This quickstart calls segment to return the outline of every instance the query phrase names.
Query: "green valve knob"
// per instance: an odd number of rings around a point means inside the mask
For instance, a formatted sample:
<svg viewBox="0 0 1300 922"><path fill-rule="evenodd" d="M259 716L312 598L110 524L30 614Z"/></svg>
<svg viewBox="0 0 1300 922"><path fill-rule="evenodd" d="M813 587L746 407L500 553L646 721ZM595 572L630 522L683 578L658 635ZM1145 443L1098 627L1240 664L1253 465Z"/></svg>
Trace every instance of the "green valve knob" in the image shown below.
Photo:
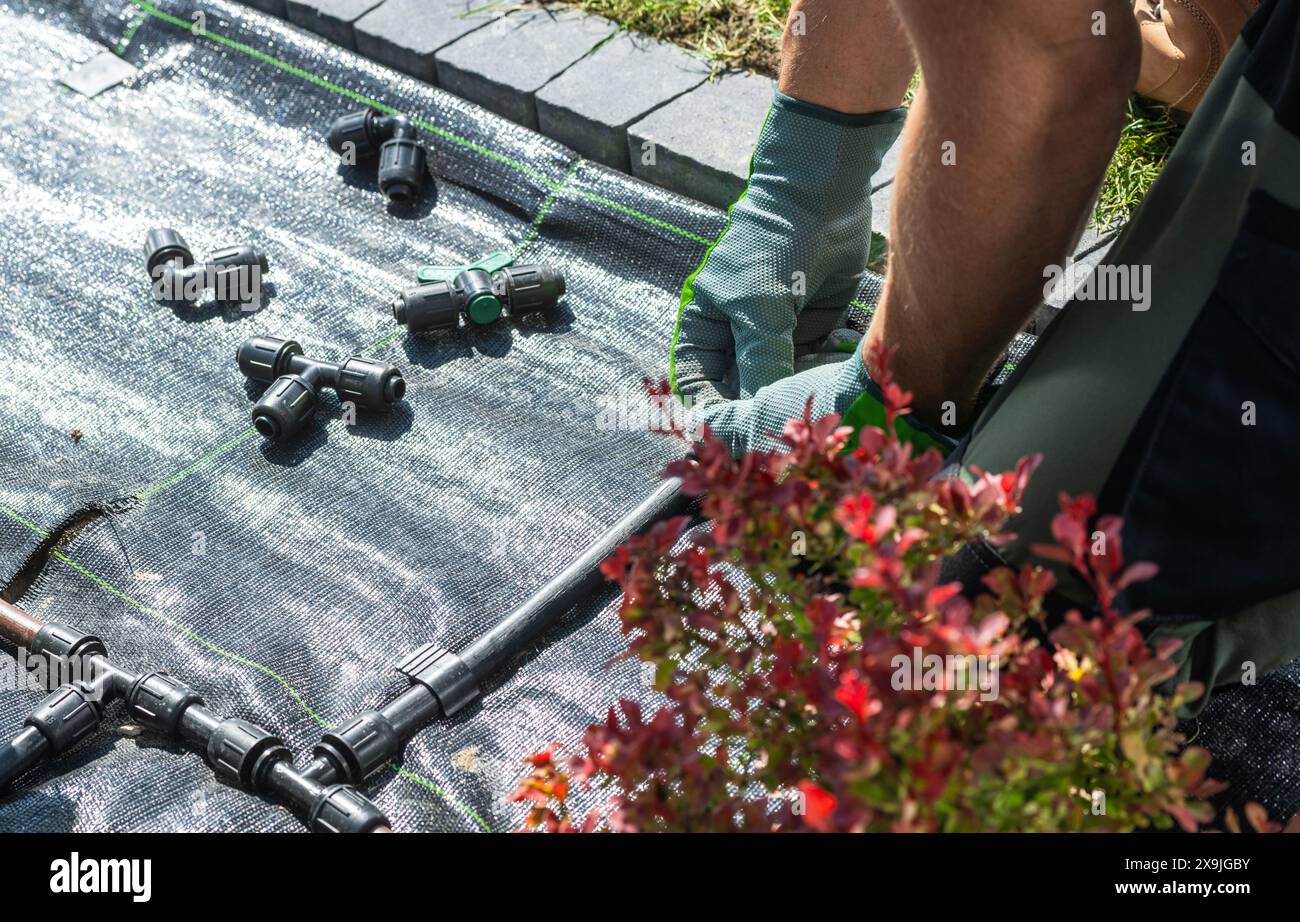
<svg viewBox="0 0 1300 922"><path fill-rule="evenodd" d="M472 299L468 305L467 312L470 320L477 324L484 325L492 323L499 319L502 314L502 304L496 296L491 294L480 294Z"/></svg>
<svg viewBox="0 0 1300 922"><path fill-rule="evenodd" d="M554 308L567 291L563 272L540 264L514 265L509 253L496 252L469 266L424 266L419 271L420 286L402 292L390 303L394 319L413 333L457 329L463 317L475 325L488 325L496 322L504 315L519 318Z"/></svg>
<svg viewBox="0 0 1300 922"><path fill-rule="evenodd" d="M513 259L509 254L503 251L496 251L472 264L456 266L446 266L430 265L421 267L417 274L417 280L422 283L441 281L451 282L457 275L468 270L481 269L490 274L495 273L512 265Z"/></svg>

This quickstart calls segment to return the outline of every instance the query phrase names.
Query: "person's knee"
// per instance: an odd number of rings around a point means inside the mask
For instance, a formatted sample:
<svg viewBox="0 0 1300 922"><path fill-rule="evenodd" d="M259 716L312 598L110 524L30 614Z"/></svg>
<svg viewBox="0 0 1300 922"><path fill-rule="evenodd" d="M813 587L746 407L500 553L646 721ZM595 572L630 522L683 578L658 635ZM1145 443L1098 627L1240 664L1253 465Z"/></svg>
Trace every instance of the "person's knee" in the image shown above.
<svg viewBox="0 0 1300 922"><path fill-rule="evenodd" d="M1125 100L1133 91L1140 71L1141 40L1129 0L1055 0L1052 6L1053 16L1035 16L1036 21L1028 30L1028 38L1037 44L1040 53L1036 65L1047 70L1053 83L1080 97L1097 96L1108 100L1118 97Z"/></svg>
<svg viewBox="0 0 1300 922"><path fill-rule="evenodd" d="M1053 0L1050 15L1043 15L1041 3L1016 0L1002 7L1004 17L1012 7L1020 7L1020 15L1006 25L1010 32L1004 53L1013 68L1018 60L1026 70L1026 77L1053 102L1088 108L1112 107L1132 94L1140 70L1141 46L1139 32L1128 0Z"/></svg>

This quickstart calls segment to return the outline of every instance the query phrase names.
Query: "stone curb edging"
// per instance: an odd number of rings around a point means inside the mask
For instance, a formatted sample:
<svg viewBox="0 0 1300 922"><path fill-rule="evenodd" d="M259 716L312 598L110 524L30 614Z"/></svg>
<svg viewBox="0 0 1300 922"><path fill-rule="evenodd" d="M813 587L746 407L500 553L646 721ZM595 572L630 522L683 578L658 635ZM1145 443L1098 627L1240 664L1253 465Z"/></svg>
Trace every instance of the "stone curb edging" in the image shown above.
<svg viewBox="0 0 1300 922"><path fill-rule="evenodd" d="M774 82L769 78L737 71L709 82L709 63L695 53L625 30L609 20L565 6L495 9L484 0L241 0L246 5L281 18L373 60L448 91L565 144L583 156L715 207L726 208L744 191L749 158L769 106Z"/></svg>
<svg viewBox="0 0 1300 922"><path fill-rule="evenodd" d="M774 80L752 73L734 70L709 81L709 65L697 54L625 29L608 20L565 5L519 7L485 0L240 0L244 4L318 34L365 57L436 86L565 144L583 157L633 175L691 199L725 210L742 194L748 177L749 159L771 102ZM889 237L893 178L899 162L900 141L888 153L872 184L873 227ZM1076 248L1077 258L1098 262L1110 247L1092 227ZM1042 310L1041 324L1060 310L1051 300Z"/></svg>

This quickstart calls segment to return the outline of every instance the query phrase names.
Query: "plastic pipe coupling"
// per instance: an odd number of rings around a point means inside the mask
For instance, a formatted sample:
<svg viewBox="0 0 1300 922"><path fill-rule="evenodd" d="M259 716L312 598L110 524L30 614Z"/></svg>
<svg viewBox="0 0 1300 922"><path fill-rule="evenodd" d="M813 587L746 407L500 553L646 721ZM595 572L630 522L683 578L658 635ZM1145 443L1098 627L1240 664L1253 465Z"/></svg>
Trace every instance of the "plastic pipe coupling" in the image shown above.
<svg viewBox="0 0 1300 922"><path fill-rule="evenodd" d="M376 410L388 409L404 398L406 383L400 371L394 366L354 355L339 364L306 358L299 343L291 340L259 336L245 340L238 352L239 366L244 375L254 380L271 383L252 409L252 424L265 439L276 441L294 436L306 426L317 408L320 387L334 388L341 400L350 401L360 408Z"/></svg>
<svg viewBox="0 0 1300 922"><path fill-rule="evenodd" d="M214 251L201 261L196 262L188 245L180 233L170 228L154 228L147 233L144 249L147 270L152 281L155 300L161 302L196 302L209 290L219 302L253 302L260 296L262 276L270 270L267 257L250 244L238 244Z"/></svg>
<svg viewBox="0 0 1300 922"><path fill-rule="evenodd" d="M333 123L327 136L328 145L348 163L354 165L378 156L378 181L381 192L393 203L403 206L412 202L421 194L427 173L427 156L418 131L406 116L383 114L373 109L366 109L340 117Z"/></svg>
<svg viewBox="0 0 1300 922"><path fill-rule="evenodd" d="M513 318L554 308L567 290L563 273L544 264L508 266L492 271L479 266L468 267L450 279L431 282L403 292L391 304L394 319L413 333L440 330L453 330L459 327L462 315L470 322L481 325L495 322L504 313Z"/></svg>

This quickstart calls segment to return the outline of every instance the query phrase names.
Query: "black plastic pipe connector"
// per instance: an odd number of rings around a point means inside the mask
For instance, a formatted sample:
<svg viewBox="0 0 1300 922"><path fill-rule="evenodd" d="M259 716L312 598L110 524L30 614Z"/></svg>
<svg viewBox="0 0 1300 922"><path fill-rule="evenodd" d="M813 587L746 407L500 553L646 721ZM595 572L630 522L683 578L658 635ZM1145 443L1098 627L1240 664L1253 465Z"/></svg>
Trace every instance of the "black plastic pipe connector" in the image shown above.
<svg viewBox="0 0 1300 922"><path fill-rule="evenodd" d="M211 291L216 300L227 302L251 302L259 299L263 275L269 272L269 263L265 255L250 244L237 244L213 251L203 260L196 262L188 244L178 232L170 228L154 228L147 233L144 249L147 270L153 285L154 299L160 302L195 302Z"/></svg>
<svg viewBox="0 0 1300 922"><path fill-rule="evenodd" d="M210 735L207 746L207 759L220 781L248 791L265 790L268 772L275 764L285 761L292 761L291 753L278 736L245 720L230 717L220 723Z"/></svg>
<svg viewBox="0 0 1300 922"><path fill-rule="evenodd" d="M27 719L25 725L40 732L49 745L47 752L53 756L67 751L91 734L97 727L103 714L102 692L88 681L60 686L42 701Z"/></svg>
<svg viewBox="0 0 1300 922"><path fill-rule="evenodd" d="M92 734L100 724L108 704L121 699L132 719L150 729L189 741L200 750L219 780L255 794L273 797L293 809L312 831L365 833L389 830L390 823L380 809L360 793L343 783L322 783L294 767L289 750L278 736L248 721L221 717L207 708L200 694L163 671L134 675L109 662L103 643L96 637L62 624L46 623L32 641L32 653L59 659L66 664L75 663L86 678L61 684L37 705L15 738L0 745L0 788L46 759L64 753Z"/></svg>
<svg viewBox="0 0 1300 922"><path fill-rule="evenodd" d="M459 273L450 281L434 281L403 292L392 301L391 308L395 320L413 333L458 329L463 315L470 323L490 324L505 314L513 318L553 309L566 292L565 277L559 270L539 263L507 267L491 273L479 268L471 268Z"/></svg>
<svg viewBox="0 0 1300 922"><path fill-rule="evenodd" d="M461 712L478 698L484 683L565 614L605 584L599 566L624 542L659 522L689 510L694 501L682 492L680 479L666 481L539 590L459 654L430 642L411 653L397 668L411 684L378 709L366 711L339 729L326 734L314 749L312 761L303 768L303 775L324 786L342 782L357 785L389 760L398 756L405 743L431 721Z"/></svg>
<svg viewBox="0 0 1300 922"><path fill-rule="evenodd" d="M178 733L182 716L190 706L204 704L203 698L183 683L162 670L140 675L125 694L125 705L138 723L156 732L172 735Z"/></svg>
<svg viewBox="0 0 1300 922"><path fill-rule="evenodd" d="M172 732L200 746L219 778L260 795L271 796L294 808L314 832L386 832L391 825L378 808L353 787L400 753L405 743L432 720L456 714L476 700L485 681L603 583L599 565L631 537L672 516L687 512L692 504L678 480L668 480L622 518L558 575L459 654L431 643L417 649L397 667L411 684L378 709L367 711L322 738L308 764L298 770L281 741L271 733L244 721L220 718L208 710L197 695L162 672L133 676L116 671L101 655L102 645L71 629L48 626L48 649L55 653L82 648L103 665L113 695L126 698L131 715L153 727L175 727ZM0 786L50 753L52 743L39 729L30 725L0 751ZM241 354L241 364L258 370L249 376L266 379L302 353L293 341L262 338Z"/></svg>
<svg viewBox="0 0 1300 922"><path fill-rule="evenodd" d="M329 759L336 768L336 777L349 784L358 784L388 761L401 747L401 741L397 728L379 711L367 711L336 731L327 733L315 749L315 755Z"/></svg>
<svg viewBox="0 0 1300 922"><path fill-rule="evenodd" d="M98 637L55 622L45 622L36 633L31 645L31 656L42 656L67 662L71 660L98 655L106 655L106 649L102 640Z"/></svg>
<svg viewBox="0 0 1300 922"><path fill-rule="evenodd" d="M252 422L258 432L271 442L291 437L303 429L314 414L322 386L334 389L341 400L354 402L358 407L371 410L386 410L404 398L406 383L400 370L392 365L357 356L351 357L339 364L312 359L304 355L300 344L292 340L260 336L245 340L238 352L239 366L244 375L254 380L271 383L252 409Z"/></svg>
<svg viewBox="0 0 1300 922"><path fill-rule="evenodd" d="M415 126L405 115L386 115L372 108L343 115L333 123L327 135L328 146L353 166L378 154L378 181L381 192L392 202L399 205L411 204L421 194L427 174L427 155Z"/></svg>
<svg viewBox="0 0 1300 922"><path fill-rule="evenodd" d="M178 232L170 228L154 228L147 232L144 248L147 269L151 279L155 278L160 267L186 268L194 263L193 255L186 241Z"/></svg>

